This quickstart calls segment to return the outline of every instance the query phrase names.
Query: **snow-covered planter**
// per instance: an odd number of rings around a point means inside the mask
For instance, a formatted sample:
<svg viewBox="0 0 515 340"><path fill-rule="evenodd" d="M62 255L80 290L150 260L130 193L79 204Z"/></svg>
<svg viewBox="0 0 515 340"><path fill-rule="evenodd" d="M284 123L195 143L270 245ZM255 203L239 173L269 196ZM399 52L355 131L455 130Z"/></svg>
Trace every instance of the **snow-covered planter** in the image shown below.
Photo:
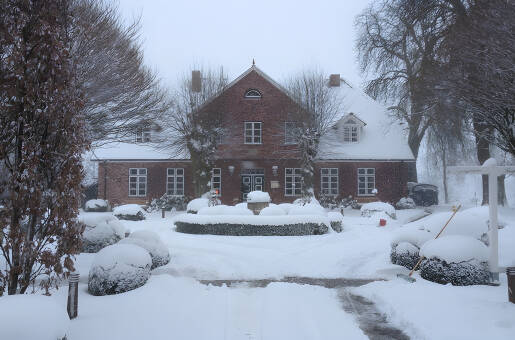
<svg viewBox="0 0 515 340"><path fill-rule="evenodd" d="M87 222L91 223L95 222L95 225L87 224L86 228L82 236L82 251L86 253L95 253L103 248L116 243L126 236L126 229L119 220L113 216L106 215L108 216L101 216L94 220L92 219Z"/></svg>
<svg viewBox="0 0 515 340"><path fill-rule="evenodd" d="M329 212L327 215L332 229L337 232L341 232L343 228L342 227L343 220L343 216L341 213L337 212Z"/></svg>
<svg viewBox="0 0 515 340"><path fill-rule="evenodd" d="M419 248L413 244L409 242L400 242L400 243L392 245L390 257L392 263L403 266L411 270L415 265L418 261L420 257L419 252Z"/></svg>
<svg viewBox="0 0 515 340"><path fill-rule="evenodd" d="M66 311L66 306L56 302L55 298L36 294L28 294L24 295L14 295L4 296L0 298L0 318L1 322L0 333L0 338L5 340L12 339L65 340L69 326L70 321Z"/></svg>
<svg viewBox="0 0 515 340"><path fill-rule="evenodd" d="M229 235L236 236L287 236L318 235L328 233L329 219L324 216L315 216L311 215L295 216L285 215L281 216L245 215L210 215L184 214L176 217L175 224L177 232L196 234Z"/></svg>
<svg viewBox="0 0 515 340"><path fill-rule="evenodd" d="M362 205L360 210L361 212L361 216L366 217L370 217L376 213L384 213L393 219L396 219L396 213L395 208L391 205L387 203L383 202L370 202L372 203L367 203Z"/></svg>
<svg viewBox="0 0 515 340"><path fill-rule="evenodd" d="M110 209L109 205L107 201L102 199L91 199L86 202L84 206L84 211L89 212L106 212L110 210Z"/></svg>
<svg viewBox="0 0 515 340"><path fill-rule="evenodd" d="M409 197L402 197L395 205L398 210L408 209L412 209L416 208L416 205L413 199Z"/></svg>
<svg viewBox="0 0 515 340"><path fill-rule="evenodd" d="M247 198L247 202L250 203L267 203L271 202L270 196L269 196L268 192L258 191L253 191L248 193Z"/></svg>
<svg viewBox="0 0 515 340"><path fill-rule="evenodd" d="M117 244L106 247L96 254L89 273L88 282L88 291L93 295L99 296L117 294L135 289L145 284L149 277L152 263L151 257L147 251L139 246L128 244Z"/></svg>
<svg viewBox="0 0 515 340"><path fill-rule="evenodd" d="M488 248L481 242L471 237L459 235L450 235L426 242L420 250L420 254L425 257L421 264L420 271L421 275L424 279L443 284L449 283L460 286L466 285L487 284L489 281L489 274L487 261L488 257Z"/></svg>
<svg viewBox="0 0 515 340"><path fill-rule="evenodd" d="M141 206L137 204L127 204L125 205L121 205L113 209L113 214L118 218L122 220L130 220L135 221L144 220L145 218L145 213Z"/></svg>
<svg viewBox="0 0 515 340"><path fill-rule="evenodd" d="M164 243L161 240L157 234L151 231L142 230L131 233L129 237L121 240L118 244L131 244L139 246L147 250L151 257L152 261L152 265L151 269L168 264L170 260L170 254L168 249Z"/></svg>

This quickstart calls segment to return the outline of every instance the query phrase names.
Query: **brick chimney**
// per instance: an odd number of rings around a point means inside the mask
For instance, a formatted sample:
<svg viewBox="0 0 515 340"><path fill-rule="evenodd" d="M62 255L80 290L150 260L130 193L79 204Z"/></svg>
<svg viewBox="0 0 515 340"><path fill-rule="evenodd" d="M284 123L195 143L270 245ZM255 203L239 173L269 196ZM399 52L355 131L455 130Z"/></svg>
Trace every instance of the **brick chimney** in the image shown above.
<svg viewBox="0 0 515 340"><path fill-rule="evenodd" d="M340 87L340 74L331 74L329 80L329 86L332 87Z"/></svg>
<svg viewBox="0 0 515 340"><path fill-rule="evenodd" d="M201 79L201 72L198 70L193 70L192 73L191 90L194 92L201 92L201 86L202 88Z"/></svg>

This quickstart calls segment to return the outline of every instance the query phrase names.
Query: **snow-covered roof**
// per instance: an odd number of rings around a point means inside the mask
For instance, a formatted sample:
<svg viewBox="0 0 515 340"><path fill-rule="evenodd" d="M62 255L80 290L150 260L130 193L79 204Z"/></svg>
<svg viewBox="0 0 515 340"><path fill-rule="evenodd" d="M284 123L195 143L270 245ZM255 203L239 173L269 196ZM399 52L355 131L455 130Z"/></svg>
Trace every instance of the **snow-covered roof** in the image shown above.
<svg viewBox="0 0 515 340"><path fill-rule="evenodd" d="M165 149L157 147L158 145L151 143L127 143L120 142L116 143L111 143L98 147L93 150L94 156L93 154L92 160L96 161L107 160L182 160L189 160L189 154L181 151L170 148Z"/></svg>
<svg viewBox="0 0 515 340"><path fill-rule="evenodd" d="M414 160L413 155L408 145L407 139L402 127L397 122L393 122L389 116L386 107L382 105L368 96L359 89L342 79L340 83L340 87L333 87L333 91L338 91L342 99L342 111L340 117L336 120L339 122L348 118L350 113L352 113L367 125L360 131L358 143L344 143L341 130L337 129L338 124L325 135L321 138L320 149L318 158L322 160Z"/></svg>

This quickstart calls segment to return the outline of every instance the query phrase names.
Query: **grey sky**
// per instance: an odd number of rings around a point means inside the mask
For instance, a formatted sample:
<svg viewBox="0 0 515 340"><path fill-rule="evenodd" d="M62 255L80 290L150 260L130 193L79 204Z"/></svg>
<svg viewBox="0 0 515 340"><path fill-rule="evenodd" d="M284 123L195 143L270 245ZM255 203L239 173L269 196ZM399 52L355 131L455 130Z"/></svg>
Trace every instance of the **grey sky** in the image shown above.
<svg viewBox="0 0 515 340"><path fill-rule="evenodd" d="M231 80L247 69L255 58L257 66L274 78L280 80L305 68L319 67L327 73L340 73L344 78L357 85L362 83L354 51L355 34L353 25L355 15L365 8L369 1L327 0L312 1L296 0L257 0L221 1L197 0L193 1L139 0L120 0L118 4L123 17L129 19L142 15L142 38L144 42L145 58L147 64L156 69L165 84L171 85L194 64L215 67L222 65L228 73Z"/></svg>

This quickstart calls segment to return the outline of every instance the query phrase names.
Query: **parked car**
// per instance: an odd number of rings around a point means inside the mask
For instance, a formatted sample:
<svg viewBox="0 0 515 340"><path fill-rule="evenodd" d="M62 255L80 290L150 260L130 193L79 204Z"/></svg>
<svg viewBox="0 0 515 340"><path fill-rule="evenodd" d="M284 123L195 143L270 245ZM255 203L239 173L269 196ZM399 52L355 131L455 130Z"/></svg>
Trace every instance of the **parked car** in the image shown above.
<svg viewBox="0 0 515 340"><path fill-rule="evenodd" d="M417 206L423 206L438 205L438 189L435 185L419 183L410 182L408 185L408 196L413 199Z"/></svg>

